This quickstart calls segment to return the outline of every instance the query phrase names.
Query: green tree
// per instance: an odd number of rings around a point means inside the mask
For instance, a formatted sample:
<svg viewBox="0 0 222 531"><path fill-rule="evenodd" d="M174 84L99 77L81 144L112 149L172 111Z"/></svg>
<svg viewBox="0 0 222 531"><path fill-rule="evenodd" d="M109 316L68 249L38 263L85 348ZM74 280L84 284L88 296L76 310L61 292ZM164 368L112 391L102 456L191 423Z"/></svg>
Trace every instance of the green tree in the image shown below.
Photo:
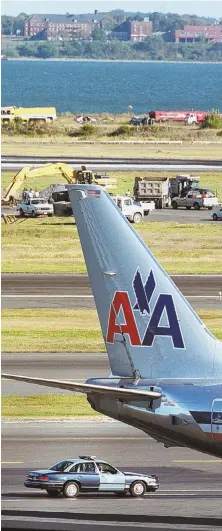
<svg viewBox="0 0 222 531"><path fill-rule="evenodd" d="M8 15L3 15L1 18L1 30L3 35L11 35L13 31L13 29L14 17L6 16Z"/></svg>
<svg viewBox="0 0 222 531"><path fill-rule="evenodd" d="M57 54L57 48L55 44L50 42L46 42L38 45L37 50L37 57L45 59L48 58L55 57Z"/></svg>
<svg viewBox="0 0 222 531"><path fill-rule="evenodd" d="M34 57L36 54L36 48L34 44L27 42L28 43L21 44L19 45L17 49L18 49L19 56L24 57Z"/></svg>
<svg viewBox="0 0 222 531"><path fill-rule="evenodd" d="M106 42L107 41L107 37L105 31L103 29L99 28L95 28L92 33L93 42L94 41Z"/></svg>

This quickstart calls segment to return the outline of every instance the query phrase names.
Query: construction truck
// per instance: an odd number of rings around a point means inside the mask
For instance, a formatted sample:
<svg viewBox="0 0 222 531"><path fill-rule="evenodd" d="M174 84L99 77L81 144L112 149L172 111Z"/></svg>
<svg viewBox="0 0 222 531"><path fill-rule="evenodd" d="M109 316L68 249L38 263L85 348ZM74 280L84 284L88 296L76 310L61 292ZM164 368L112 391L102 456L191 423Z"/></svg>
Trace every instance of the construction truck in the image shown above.
<svg viewBox="0 0 222 531"><path fill-rule="evenodd" d="M116 189L116 179L110 178L109 175L98 175L87 169L83 165L80 170L75 170L67 164L58 162L59 163L51 163L40 166L26 166L15 175L7 187L2 199L2 205L16 204L17 193L23 182L27 179L33 177L39 177L59 174L70 184L74 184L78 183L85 184L99 184L109 189ZM67 201L69 201L68 194L67 195Z"/></svg>
<svg viewBox="0 0 222 531"><path fill-rule="evenodd" d="M169 179L166 177L158 177L153 180L149 177L145 177L143 178L139 177L135 177L134 186L133 192L135 200L138 201L147 202L154 201L155 204L155 208L160 209L164 208L164 207L168 206L170 198L169 195Z"/></svg>
<svg viewBox="0 0 222 531"><path fill-rule="evenodd" d="M134 196L136 200L148 202L153 200L157 209L172 206L174 209L184 205L188 210L193 206L196 210L202 206L207 206L207 208L212 208L212 206L217 205L218 201L213 192L208 189L200 189L200 176L182 175L177 175L175 178L159 177L153 180L149 177L136 177L134 184ZM205 198L205 201L191 201L192 193L200 198ZM189 193L188 202L185 199Z"/></svg>

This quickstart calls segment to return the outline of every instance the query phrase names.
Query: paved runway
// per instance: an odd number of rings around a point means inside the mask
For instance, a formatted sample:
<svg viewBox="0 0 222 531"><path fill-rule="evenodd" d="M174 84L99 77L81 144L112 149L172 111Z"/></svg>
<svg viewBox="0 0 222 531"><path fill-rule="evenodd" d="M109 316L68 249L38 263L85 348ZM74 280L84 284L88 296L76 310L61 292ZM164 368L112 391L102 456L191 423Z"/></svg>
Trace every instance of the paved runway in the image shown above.
<svg viewBox="0 0 222 531"><path fill-rule="evenodd" d="M95 306L87 275L74 275L68 274L62 275L44 274L40 275L22 274L2 274L2 308L94 308ZM220 293L222 293L222 275L174 275L172 279L193 306L197 308L222 309L222 302Z"/></svg>
<svg viewBox="0 0 222 531"><path fill-rule="evenodd" d="M42 523L44 515L50 518L64 518L64 525L60 523L60 529L69 529L67 520L76 522L72 530L105 529L122 529L128 525L135 529L139 526L158 529L200 529L215 529L222 525L222 490L221 483L222 461L190 450L179 448L165 449L142 432L114 421L98 422L77 422L48 423L48 422L3 423L2 438L2 509L3 519L16 511L16 521L20 522L18 515L34 516L34 522L40 521L41 529L45 528ZM27 471L47 466L65 457L77 456L83 453L100 456L123 470L154 473L158 475L160 480L160 488L158 492L140 499L118 498L114 495L85 494L74 500L61 499L49 500L43 492L27 490L23 485ZM49 525L51 520L47 520Z"/></svg>
<svg viewBox="0 0 222 531"><path fill-rule="evenodd" d="M91 377L100 377L109 376L110 372L110 367L108 361L108 357L106 353L100 354L52 354L38 354L34 353L24 354L6 354L2 353L2 372L6 373L27 375L35 377L42 377L46 378L79 381L84 381ZM73 393L59 389L55 389L29 384L22 382L12 381L2 379L2 396L22 395L23 396L28 395L65 394L69 395Z"/></svg>

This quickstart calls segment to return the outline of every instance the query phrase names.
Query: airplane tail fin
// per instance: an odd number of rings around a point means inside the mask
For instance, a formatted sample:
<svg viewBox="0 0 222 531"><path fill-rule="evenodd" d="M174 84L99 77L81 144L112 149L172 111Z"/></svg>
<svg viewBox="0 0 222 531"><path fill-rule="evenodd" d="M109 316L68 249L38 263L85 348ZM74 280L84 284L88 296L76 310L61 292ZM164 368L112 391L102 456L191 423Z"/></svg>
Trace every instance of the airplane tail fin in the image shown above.
<svg viewBox="0 0 222 531"><path fill-rule="evenodd" d="M113 375L140 378L200 378L222 376L222 344L211 334L136 232L104 189L100 186L86 185L69 185L68 189L91 284Z"/></svg>

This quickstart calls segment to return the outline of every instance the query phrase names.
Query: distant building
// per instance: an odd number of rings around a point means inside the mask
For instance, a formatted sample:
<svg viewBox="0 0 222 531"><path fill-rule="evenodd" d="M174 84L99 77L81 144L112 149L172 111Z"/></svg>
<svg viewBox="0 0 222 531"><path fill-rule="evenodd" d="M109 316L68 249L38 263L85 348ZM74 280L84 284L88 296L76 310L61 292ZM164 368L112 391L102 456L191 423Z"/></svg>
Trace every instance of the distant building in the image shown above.
<svg viewBox="0 0 222 531"><path fill-rule="evenodd" d="M148 21L126 21L118 26L111 32L110 37L114 39L119 39L119 40L139 42L143 41L152 34L152 22Z"/></svg>
<svg viewBox="0 0 222 531"><path fill-rule="evenodd" d="M36 35L39 33L44 31L45 38L50 38L58 36L63 33L66 34L68 39L77 38L86 38L90 36L95 27L102 27L102 22L104 15L99 14L96 9L95 14L87 14L75 15L69 14L63 15L43 14L45 15L38 14L32 15L25 20L24 25L24 37L31 37Z"/></svg>
<svg viewBox="0 0 222 531"><path fill-rule="evenodd" d="M213 43L222 42L222 25L198 26L185 25L183 29L181 29L170 32L170 36L169 40L173 42L180 43L192 43L199 42L203 37L206 43Z"/></svg>

